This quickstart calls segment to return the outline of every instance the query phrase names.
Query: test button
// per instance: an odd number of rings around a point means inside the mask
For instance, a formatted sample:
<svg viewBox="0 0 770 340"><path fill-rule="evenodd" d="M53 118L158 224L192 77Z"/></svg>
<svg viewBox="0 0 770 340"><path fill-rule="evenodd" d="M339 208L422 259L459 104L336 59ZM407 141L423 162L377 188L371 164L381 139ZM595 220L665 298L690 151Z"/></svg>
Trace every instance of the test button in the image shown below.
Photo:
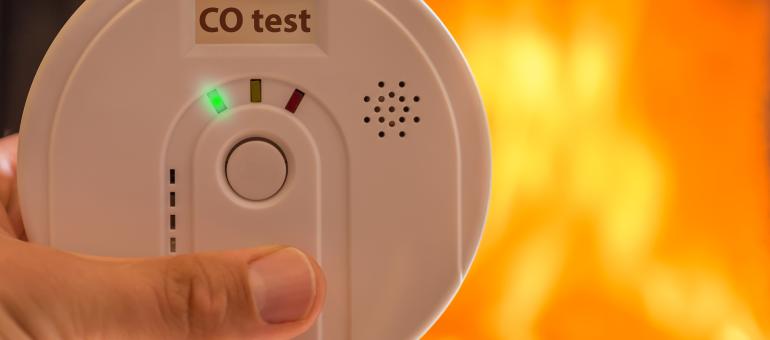
<svg viewBox="0 0 770 340"><path fill-rule="evenodd" d="M272 198L284 187L288 172L288 165L284 154L278 146L268 140L260 139L250 139L239 144L233 148L226 162L226 174L228 183L234 192L244 199L251 201L262 201Z"/></svg>

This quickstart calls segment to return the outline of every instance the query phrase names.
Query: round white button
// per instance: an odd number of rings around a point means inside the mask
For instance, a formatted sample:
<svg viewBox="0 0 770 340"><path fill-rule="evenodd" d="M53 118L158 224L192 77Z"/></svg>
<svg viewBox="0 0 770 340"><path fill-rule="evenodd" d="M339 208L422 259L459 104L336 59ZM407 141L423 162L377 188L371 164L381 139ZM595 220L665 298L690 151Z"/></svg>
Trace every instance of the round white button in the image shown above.
<svg viewBox="0 0 770 340"><path fill-rule="evenodd" d="M226 165L226 175L231 188L242 198L252 201L264 201L276 195L285 184L287 176L287 162L284 155L274 144L261 140L253 140L240 144L234 148L228 158Z"/></svg>

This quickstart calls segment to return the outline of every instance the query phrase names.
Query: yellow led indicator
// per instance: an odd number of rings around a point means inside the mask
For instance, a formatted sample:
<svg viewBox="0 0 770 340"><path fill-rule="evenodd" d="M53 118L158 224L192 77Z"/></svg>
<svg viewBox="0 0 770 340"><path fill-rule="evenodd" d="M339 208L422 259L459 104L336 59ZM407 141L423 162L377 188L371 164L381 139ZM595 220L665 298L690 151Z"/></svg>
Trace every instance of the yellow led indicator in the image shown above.
<svg viewBox="0 0 770 340"><path fill-rule="evenodd" d="M261 103L262 101L262 83L261 79L252 79L250 89L251 87L251 102L254 103Z"/></svg>

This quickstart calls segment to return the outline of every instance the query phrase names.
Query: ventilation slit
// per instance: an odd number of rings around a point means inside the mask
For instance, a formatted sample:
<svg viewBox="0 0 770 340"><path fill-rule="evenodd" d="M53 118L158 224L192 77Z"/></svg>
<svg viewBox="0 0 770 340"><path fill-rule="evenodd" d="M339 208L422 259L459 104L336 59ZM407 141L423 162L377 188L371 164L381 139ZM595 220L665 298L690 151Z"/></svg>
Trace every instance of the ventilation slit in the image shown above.
<svg viewBox="0 0 770 340"><path fill-rule="evenodd" d="M168 203L168 213L166 222L167 224L167 237L169 244L168 252L173 255L177 253L177 237L176 233L177 229L177 194L176 190L177 178L177 170L174 168L169 168L167 173L168 175Z"/></svg>

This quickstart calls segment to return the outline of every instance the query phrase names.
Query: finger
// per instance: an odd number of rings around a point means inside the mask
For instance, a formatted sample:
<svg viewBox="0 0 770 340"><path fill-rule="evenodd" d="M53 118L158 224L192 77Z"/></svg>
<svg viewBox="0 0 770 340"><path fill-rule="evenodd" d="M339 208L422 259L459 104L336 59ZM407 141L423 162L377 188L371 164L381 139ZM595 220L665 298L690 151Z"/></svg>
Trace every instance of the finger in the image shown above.
<svg viewBox="0 0 770 340"><path fill-rule="evenodd" d="M26 235L23 230L24 229L20 230L14 226L14 224L9 217L8 212L4 209L0 207L0 237L9 237L15 239L22 240L26 240Z"/></svg>
<svg viewBox="0 0 770 340"><path fill-rule="evenodd" d="M6 211L0 208L0 236L5 236L10 237L17 238L16 232L12 226L12 224L7 215Z"/></svg>
<svg viewBox="0 0 770 340"><path fill-rule="evenodd" d="M18 198L17 175L17 160L18 138L17 134L0 139L0 201L5 214L3 221L3 228L7 233L10 229L10 235L20 239L25 240L26 236L21 216L21 211Z"/></svg>
<svg viewBox="0 0 770 340"><path fill-rule="evenodd" d="M57 333L59 329L78 338L102 337L107 338L143 337L182 338L248 338L289 339L304 333L318 316L325 294L325 282L319 266L305 254L293 248L274 247L213 254L187 255L168 258L133 261L92 260L56 252L57 256L41 255L47 260L24 279L36 283L21 290L25 296L20 301L37 306L46 306L32 312L39 327L29 326L25 329L43 329L41 337ZM50 315L49 322L42 321L40 315ZM0 260L0 275L5 277ZM0 286L0 304L4 296Z"/></svg>

